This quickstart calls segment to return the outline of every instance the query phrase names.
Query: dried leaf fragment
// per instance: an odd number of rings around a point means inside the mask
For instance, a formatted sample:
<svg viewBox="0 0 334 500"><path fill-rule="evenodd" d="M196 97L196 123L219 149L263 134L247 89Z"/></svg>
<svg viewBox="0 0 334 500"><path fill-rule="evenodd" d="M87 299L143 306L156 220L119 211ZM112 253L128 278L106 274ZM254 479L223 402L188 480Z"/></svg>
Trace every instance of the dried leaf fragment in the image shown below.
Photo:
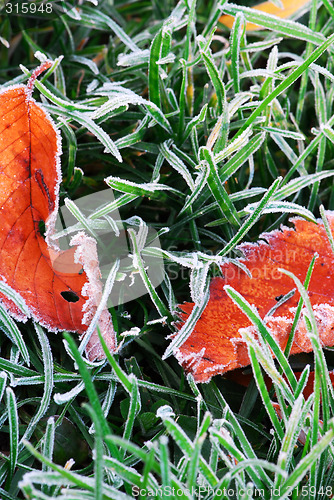
<svg viewBox="0 0 334 500"><path fill-rule="evenodd" d="M283 350L287 342L300 296L298 292L277 308L272 315L266 316L282 297L295 288L293 280L279 271L280 268L288 270L304 282L311 261L315 253L318 253L308 290L308 294L313 307L321 342L325 346L334 346L334 257L322 221L315 224L299 218L290 219L296 228L283 227L279 230L260 235L261 241L255 244L247 243L239 246L246 257L239 261L247 267L251 274L251 278L239 267L228 261L221 268L223 277L214 278L211 284L209 302L191 334L174 354L186 371L192 373L197 382L207 382L214 375L245 366L250 363L246 344L242 339L241 330L246 328L256 335L256 330L247 317L226 293L224 286L229 285L235 289L253 305ZM312 351L312 347L303 318L299 322L290 354ZM181 310L179 327L186 321L193 307L193 303L185 303L180 306ZM334 212L325 212L332 232L334 232Z"/></svg>

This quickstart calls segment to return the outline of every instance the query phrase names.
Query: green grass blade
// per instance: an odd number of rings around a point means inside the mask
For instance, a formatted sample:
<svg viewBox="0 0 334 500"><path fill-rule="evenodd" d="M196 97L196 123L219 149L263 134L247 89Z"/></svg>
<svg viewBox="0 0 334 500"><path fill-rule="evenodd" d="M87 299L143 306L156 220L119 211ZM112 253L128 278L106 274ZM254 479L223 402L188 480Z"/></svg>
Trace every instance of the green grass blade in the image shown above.
<svg viewBox="0 0 334 500"><path fill-rule="evenodd" d="M94 410L99 420L104 436L110 433L110 429L105 417L100 403L99 398L93 383L89 372L82 357L79 352L77 347L73 339L69 334L65 332L64 337L70 348L73 356L78 366L90 403ZM113 448L109 451L117 458L119 457L119 453L117 448Z"/></svg>
<svg viewBox="0 0 334 500"><path fill-rule="evenodd" d="M281 178L277 178L274 182L263 197L259 203L257 208L243 224L235 235L225 247L225 248L218 253L218 255L222 256L226 255L242 240L244 236L256 222L261 215L262 211L277 190L279 185L281 181Z"/></svg>
<svg viewBox="0 0 334 500"><path fill-rule="evenodd" d="M14 392L11 388L7 387L6 391L7 401L7 406L9 427L10 449L10 456L9 454L10 462L10 473L9 478L13 477L17 464L18 455L19 449L18 445L19 443L19 424L18 415L17 404Z"/></svg>
<svg viewBox="0 0 334 500"><path fill-rule="evenodd" d="M278 85L261 103L253 112L236 134L237 136L241 134L249 126L253 123L255 119L263 113L268 105L277 97L281 94L297 80L310 65L314 62L328 49L329 49L334 42L334 34L326 39L320 46L315 49L313 53L288 76L287 76L285 80ZM303 31L305 28L303 26Z"/></svg>
<svg viewBox="0 0 334 500"><path fill-rule="evenodd" d="M44 378L43 395L39 407L37 411L30 421L20 442L20 448L23 448L23 440L29 439L34 431L40 420L44 416L48 409L51 401L51 398L54 385L53 360L49 342L41 326L35 324L35 328L41 347L43 360L44 372Z"/></svg>
<svg viewBox="0 0 334 500"><path fill-rule="evenodd" d="M319 45L324 42L324 36L320 33L315 32L301 24L290 20L282 19L264 12L246 7L230 3L224 5L223 12L235 16L239 13L242 12L246 20L253 23L264 27L287 36L314 43L314 44Z"/></svg>
<svg viewBox="0 0 334 500"><path fill-rule="evenodd" d="M240 225L240 220L238 216L237 211L226 192L225 188L222 184L218 174L218 170L214 158L213 154L207 147L201 147L200 150L200 159L206 162L209 166L209 173L207 181L211 192L218 204L220 208L222 213L229 221L233 225L239 227Z"/></svg>
<svg viewBox="0 0 334 500"><path fill-rule="evenodd" d="M274 495L272 499L281 499L283 495L287 496L292 493L293 489L297 487L308 472L313 463L315 463L326 449L333 439L334 437L334 432L333 423L331 422L330 428L324 435L320 440L311 450L299 463L295 468L288 478L281 486L279 492Z"/></svg>

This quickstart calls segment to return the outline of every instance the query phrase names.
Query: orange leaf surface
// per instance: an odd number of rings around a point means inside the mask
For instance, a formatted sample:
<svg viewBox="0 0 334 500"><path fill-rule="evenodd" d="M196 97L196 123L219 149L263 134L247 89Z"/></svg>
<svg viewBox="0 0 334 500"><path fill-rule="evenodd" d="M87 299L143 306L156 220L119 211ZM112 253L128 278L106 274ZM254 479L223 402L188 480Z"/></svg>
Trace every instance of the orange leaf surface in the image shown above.
<svg viewBox="0 0 334 500"><path fill-rule="evenodd" d="M311 260L316 252L320 255L316 260L308 290L308 294L314 310L321 342L325 346L334 346L334 257L322 221L315 224L299 218L293 218L295 229L286 227L260 236L263 241L256 244L247 243L239 246L245 255L245 259L239 259L251 273L251 278L239 267L228 261L222 265L222 277L213 278L211 285L209 302L191 334L174 354L186 371L192 373L197 382L208 382L212 376L250 364L247 347L241 336L241 329L248 328L250 332L256 335L256 330L247 317L225 292L224 285L230 285L254 306L281 347L285 348L292 325L296 308L300 297L298 291L289 299L277 308L272 316L266 316L282 297L292 290L296 288L293 280L278 270L287 269L304 282ZM302 317L299 322L290 354L312 351L312 346L307 334L306 326ZM181 310L179 327L188 317L192 310L194 303L185 303L180 306ZM334 232L334 212L326 212L332 233Z"/></svg>
<svg viewBox="0 0 334 500"><path fill-rule="evenodd" d="M95 241L81 233L76 236L76 246L66 251L62 251L49 240L53 233L58 209L58 196L61 179L60 163L61 147L60 135L50 117L42 107L33 100L31 94L34 81L39 74L50 66L50 62L46 62L34 72L27 86L21 85L6 89L0 95L0 212L1 216L0 235L0 278L23 298L30 311L33 318L52 331L63 330L73 331L84 334L96 311L102 292ZM109 348L113 351L116 346L115 337L109 313L106 309L100 316L100 327ZM86 351L90 359L102 358L104 354L95 331L88 344ZM23 321L27 318L8 297L1 295L1 299L13 316ZM41 223L45 223L46 235L41 234Z"/></svg>
<svg viewBox="0 0 334 500"><path fill-rule="evenodd" d="M283 8L279 8L271 2L267 1L256 5L252 8L256 10L270 14L285 19L290 17L296 13L310 2L310 0L281 0L282 2ZM233 25L234 21L234 17L229 15L224 15L220 17L219 22L224 25L231 29ZM262 27L250 22L246 22L246 30L249 31L263 29Z"/></svg>

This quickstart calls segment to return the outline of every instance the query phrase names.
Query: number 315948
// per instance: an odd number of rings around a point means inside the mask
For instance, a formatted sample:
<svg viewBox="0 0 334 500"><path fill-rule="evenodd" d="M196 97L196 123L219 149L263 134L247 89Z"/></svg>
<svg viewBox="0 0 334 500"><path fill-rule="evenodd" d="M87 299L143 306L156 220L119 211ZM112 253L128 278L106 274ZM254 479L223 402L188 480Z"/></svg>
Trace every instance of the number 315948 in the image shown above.
<svg viewBox="0 0 334 500"><path fill-rule="evenodd" d="M7 2L5 6L5 10L7 14L27 14L42 13L46 13L50 14L53 11L51 2L40 3L32 2L26 2L20 3L22 2L15 3Z"/></svg>

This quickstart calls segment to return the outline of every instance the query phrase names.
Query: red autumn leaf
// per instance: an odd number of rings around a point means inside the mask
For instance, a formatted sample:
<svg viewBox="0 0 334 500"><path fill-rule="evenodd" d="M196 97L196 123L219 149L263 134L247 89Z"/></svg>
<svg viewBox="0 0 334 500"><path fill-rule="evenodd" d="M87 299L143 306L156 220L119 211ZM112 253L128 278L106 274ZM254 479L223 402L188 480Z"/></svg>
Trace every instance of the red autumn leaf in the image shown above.
<svg viewBox="0 0 334 500"><path fill-rule="evenodd" d="M58 209L58 196L61 179L60 163L61 147L60 135L50 117L42 107L33 100L31 95L34 82L37 76L52 64L47 61L34 72L27 86L21 85L6 89L0 95L0 211L1 215L0 236L0 277L4 281L23 298L33 318L52 331L63 330L73 331L84 334L97 309L102 292L102 286L100 281L96 246L94 241L80 232L71 242L77 246L63 252L49 240L53 233ZM106 308L100 316L99 325L109 348L113 351L116 346L114 333L109 312ZM94 332L85 350L91 360L105 357L96 332ZM2 300L12 315L23 321L27 318L8 297L1 295ZM45 236L41 233L41 228L44 223L46 228Z"/></svg>
<svg viewBox="0 0 334 500"><path fill-rule="evenodd" d="M298 292L277 308L271 316L266 316L282 297L292 290L296 288L293 280L278 270L282 268L291 272L304 282L311 260L316 252L320 255L316 260L308 290L308 294L313 307L321 342L325 346L334 346L334 281L333 277L334 257L322 222L314 223L298 218L293 218L295 229L286 227L260 236L263 241L257 244L247 243L239 246L246 257L239 261L246 266L253 277L248 276L241 268L230 262L224 263L221 268L223 277L213 278L210 289L210 298L204 311L191 334L175 353L177 358L186 371L192 373L197 382L207 382L214 375L223 373L250 364L247 347L241 336L240 329L247 328L256 336L256 330L247 317L225 292L224 285L230 285L254 306L283 350L287 342L300 296ZM302 317L299 322L290 354L312 351L312 345L308 337L305 323ZM182 311L180 315L181 321L185 322L195 304L185 303L180 306ZM332 233L334 230L334 212L326 212Z"/></svg>

